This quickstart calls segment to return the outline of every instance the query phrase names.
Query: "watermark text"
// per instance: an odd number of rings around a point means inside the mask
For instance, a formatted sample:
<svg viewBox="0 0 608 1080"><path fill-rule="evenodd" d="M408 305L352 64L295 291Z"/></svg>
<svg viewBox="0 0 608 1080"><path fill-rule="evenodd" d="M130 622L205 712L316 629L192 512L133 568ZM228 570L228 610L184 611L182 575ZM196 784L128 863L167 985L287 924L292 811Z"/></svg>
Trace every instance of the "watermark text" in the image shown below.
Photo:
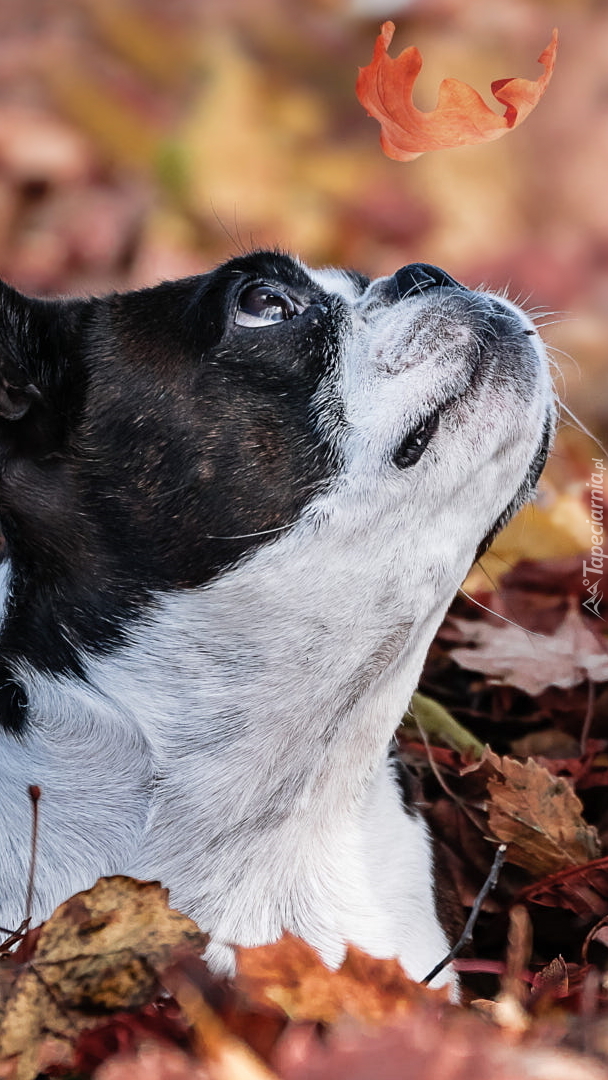
<svg viewBox="0 0 608 1080"><path fill-rule="evenodd" d="M590 518L587 522L590 526L590 559L583 562L583 586L589 595L583 602L583 607L602 619L599 609L603 599L602 583L608 551L603 550L606 546L604 526L604 478L607 467L602 459L592 459L593 470L590 480L586 485L590 490Z"/></svg>

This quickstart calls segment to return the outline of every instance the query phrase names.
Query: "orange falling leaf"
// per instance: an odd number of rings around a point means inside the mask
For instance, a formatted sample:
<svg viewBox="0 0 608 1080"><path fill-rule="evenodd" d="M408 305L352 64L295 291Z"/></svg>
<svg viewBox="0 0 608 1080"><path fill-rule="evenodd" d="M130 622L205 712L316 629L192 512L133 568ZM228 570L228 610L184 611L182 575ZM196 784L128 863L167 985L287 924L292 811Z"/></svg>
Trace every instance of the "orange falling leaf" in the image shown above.
<svg viewBox="0 0 608 1080"><path fill-rule="evenodd" d="M551 42L538 58L545 71L536 81L519 78L500 79L491 84L492 95L507 109L502 116L492 112L475 89L457 79L444 79L440 85L437 106L432 112L422 112L415 107L412 98L413 86L422 66L422 56L415 46L408 47L394 60L387 52L395 30L394 24L388 21L383 24L376 42L371 64L359 70L356 91L360 102L381 125L381 145L387 156L400 161L412 160L429 150L443 149L493 140L522 123L539 102L550 80L555 63L558 37L557 29L553 31Z"/></svg>

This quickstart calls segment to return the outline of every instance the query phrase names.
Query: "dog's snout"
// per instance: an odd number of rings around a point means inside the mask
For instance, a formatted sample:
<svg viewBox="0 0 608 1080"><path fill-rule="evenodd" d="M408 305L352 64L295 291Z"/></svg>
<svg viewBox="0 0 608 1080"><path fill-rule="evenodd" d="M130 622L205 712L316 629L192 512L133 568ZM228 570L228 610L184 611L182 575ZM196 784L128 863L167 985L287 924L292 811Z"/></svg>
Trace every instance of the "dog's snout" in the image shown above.
<svg viewBox="0 0 608 1080"><path fill-rule="evenodd" d="M458 287L459 283L444 271L434 265L421 263L413 263L399 269L394 275L394 279L399 299L403 299L412 294L434 287Z"/></svg>

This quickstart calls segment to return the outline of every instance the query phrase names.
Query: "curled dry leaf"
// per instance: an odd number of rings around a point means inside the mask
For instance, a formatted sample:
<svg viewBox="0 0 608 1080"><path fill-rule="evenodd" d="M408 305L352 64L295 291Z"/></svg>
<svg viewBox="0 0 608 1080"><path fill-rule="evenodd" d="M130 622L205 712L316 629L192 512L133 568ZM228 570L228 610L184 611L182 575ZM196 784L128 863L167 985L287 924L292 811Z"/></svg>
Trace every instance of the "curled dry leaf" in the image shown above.
<svg viewBox="0 0 608 1080"><path fill-rule="evenodd" d="M413 105L412 94L414 84L422 66L422 56L415 46L406 47L395 60L387 54L395 29L393 22L388 21L383 24L376 42L371 64L359 70L356 91L360 102L381 125L381 145L387 156L400 161L411 161L425 151L449 148L494 140L520 124L537 105L550 80L555 62L558 36L555 29L550 43L538 58L545 71L536 81L519 78L500 79L491 84L492 95L507 108L502 116L492 111L473 88L457 79L444 79L440 86L437 106L432 112L422 112Z"/></svg>
<svg viewBox="0 0 608 1080"><path fill-rule="evenodd" d="M130 1009L144 1004L154 996L158 975L179 948L203 950L208 939L189 918L168 907L168 891L156 883L141 882L118 876L100 879L92 889L75 895L59 907L41 929L32 959L18 972L6 1001L0 1028L0 1058L17 1056L16 1080L30 1080L40 1071L40 1051L47 1033L67 1041L113 1009Z"/></svg>
<svg viewBox="0 0 608 1080"><path fill-rule="evenodd" d="M598 857L601 851L596 829L587 825L582 816L582 804L566 780L553 776L532 759L522 763L506 756L501 759L490 753L491 761L496 767L496 775L488 781L488 822L494 836L508 844L507 859L538 877L556 872L567 867L578 866Z"/></svg>
<svg viewBox="0 0 608 1080"><path fill-rule="evenodd" d="M365 1023L378 1023L406 1013L414 1003L426 1000L447 1001L447 991L431 990L409 979L396 959L382 960L373 958L350 945L344 962L338 970L333 971L327 968L313 949L300 939L287 934L277 943L255 948L237 950L237 986L256 1004L278 1006L293 1020L332 1024L344 1013Z"/></svg>
<svg viewBox="0 0 608 1080"><path fill-rule="evenodd" d="M514 998L517 1003L521 1005L525 1004L527 992L524 977L529 965L532 949L532 942L533 934L531 921L527 910L522 904L517 904L509 911L509 927L507 941L506 963L505 970L502 980L501 993L503 998L508 997Z"/></svg>

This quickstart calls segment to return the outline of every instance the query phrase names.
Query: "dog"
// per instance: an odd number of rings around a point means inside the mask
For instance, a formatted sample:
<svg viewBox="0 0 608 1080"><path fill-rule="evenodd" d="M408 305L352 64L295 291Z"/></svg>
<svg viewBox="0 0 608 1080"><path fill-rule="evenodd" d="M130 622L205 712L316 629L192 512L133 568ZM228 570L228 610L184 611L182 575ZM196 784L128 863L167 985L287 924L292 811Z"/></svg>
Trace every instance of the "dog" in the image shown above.
<svg viewBox="0 0 608 1080"><path fill-rule="evenodd" d="M544 347L526 315L506 299L467 289L436 267L414 263L373 282L353 271L311 269L285 253L253 251L204 274L139 291L92 299L31 300L4 284L0 296L0 518L6 541L0 627L0 925L10 930L23 920L31 849L30 784L41 787L32 921L44 920L68 896L115 872L164 882L172 902L212 935L207 957L215 970L230 970L232 945L262 945L289 931L310 943L330 966L339 964L349 941L376 957L398 957L408 974L421 980L449 950L449 935L427 827L391 756L392 737L416 686L429 645L476 554L534 491L552 439L554 404ZM456 985L448 968L435 981Z"/></svg>

